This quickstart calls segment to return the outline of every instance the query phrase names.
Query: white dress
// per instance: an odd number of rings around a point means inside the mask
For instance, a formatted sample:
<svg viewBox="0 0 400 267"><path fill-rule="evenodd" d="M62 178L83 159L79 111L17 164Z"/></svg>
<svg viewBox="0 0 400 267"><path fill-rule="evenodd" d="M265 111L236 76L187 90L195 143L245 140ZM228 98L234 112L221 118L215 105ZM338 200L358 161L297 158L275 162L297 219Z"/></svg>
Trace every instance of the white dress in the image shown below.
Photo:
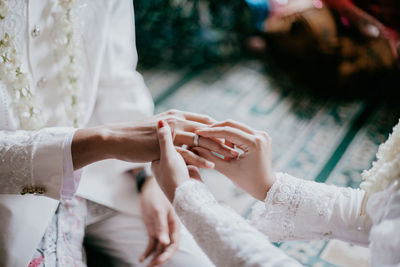
<svg viewBox="0 0 400 267"><path fill-rule="evenodd" d="M197 181L187 181L176 190L174 206L182 221L193 235L200 246L217 266L301 266L301 264L290 257L269 242L272 241L299 240L314 239L329 239L334 238L361 245L370 246L371 250L371 266L398 266L400 262L400 237L398 230L400 226L400 186L397 180L387 189L369 196L368 201L363 203L365 191L358 189L336 187L296 178L284 173L278 173L276 182L270 190L264 202L257 203L253 210L250 224L231 209L218 204L205 185ZM366 208L364 213L363 204Z"/></svg>

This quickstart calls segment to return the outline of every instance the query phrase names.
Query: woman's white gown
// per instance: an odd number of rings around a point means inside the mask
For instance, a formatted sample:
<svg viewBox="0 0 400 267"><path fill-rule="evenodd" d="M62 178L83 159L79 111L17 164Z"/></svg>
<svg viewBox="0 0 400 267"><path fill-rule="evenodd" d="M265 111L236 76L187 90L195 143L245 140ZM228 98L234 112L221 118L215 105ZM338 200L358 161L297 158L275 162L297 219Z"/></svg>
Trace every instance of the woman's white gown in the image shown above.
<svg viewBox="0 0 400 267"><path fill-rule="evenodd" d="M253 210L250 223L228 207L219 205L205 185L197 181L187 181L176 190L174 206L182 221L193 235L200 246L217 266L300 266L301 264L270 243L275 241L317 239L330 239L334 238L361 245L371 246L371 266L398 266L400 262L400 235L398 230L400 226L400 185L397 181L384 191L371 195L363 208L364 191L359 189L343 188L299 179L284 173L277 173L277 180L269 192L264 202L257 203Z"/></svg>

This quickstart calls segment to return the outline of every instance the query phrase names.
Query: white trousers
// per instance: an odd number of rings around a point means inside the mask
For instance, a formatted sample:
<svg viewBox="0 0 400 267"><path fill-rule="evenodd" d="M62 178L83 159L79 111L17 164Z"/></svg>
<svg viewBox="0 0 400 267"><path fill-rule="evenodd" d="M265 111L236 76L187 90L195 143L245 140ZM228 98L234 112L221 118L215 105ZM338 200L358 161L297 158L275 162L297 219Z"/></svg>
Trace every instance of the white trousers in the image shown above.
<svg viewBox="0 0 400 267"><path fill-rule="evenodd" d="M89 223L86 228L85 239L85 243L99 252L107 256L115 267L134 266L146 266L152 257L143 263L139 263L138 259L142 254L147 246L148 238L146 229L141 217L129 215L119 212L111 210L97 218L89 218ZM195 242L192 236L182 224L181 226L181 234L179 250L174 255L172 259L164 266L173 267L177 267L181 266L188 267L205 267L214 266L208 258Z"/></svg>

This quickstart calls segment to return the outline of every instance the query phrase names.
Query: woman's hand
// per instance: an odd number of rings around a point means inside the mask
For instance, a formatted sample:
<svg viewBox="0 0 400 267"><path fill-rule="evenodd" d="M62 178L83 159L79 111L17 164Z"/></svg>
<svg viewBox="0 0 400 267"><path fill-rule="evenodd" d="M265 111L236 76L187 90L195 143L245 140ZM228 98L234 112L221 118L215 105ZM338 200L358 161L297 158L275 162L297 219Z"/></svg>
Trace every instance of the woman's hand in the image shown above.
<svg viewBox="0 0 400 267"><path fill-rule="evenodd" d="M144 185L140 197L142 217L148 233L149 239L147 247L140 259L140 263L152 254L153 257L148 266L160 266L170 260L173 255L177 250L179 246L180 230L180 224L177 216L172 206L162 191L161 191L154 178L146 179L146 181Z"/></svg>
<svg viewBox="0 0 400 267"><path fill-rule="evenodd" d="M172 204L174 197L175 191L177 187L182 184L189 179L189 173L185 162L180 154L176 150L173 143L171 129L168 124L161 120L157 125L157 134L159 141L160 159L152 162L152 171L156 178L158 183L165 194Z"/></svg>
<svg viewBox="0 0 400 267"><path fill-rule="evenodd" d="M255 130L247 126L231 120L215 124L210 127L197 130L196 133L203 137L210 138L224 138L228 143L232 143L244 152L237 158L227 158L223 159L214 155L209 150L199 147L191 149L196 152L202 157L210 161L215 163L215 169L229 178L236 184L254 197L260 200L264 200L268 192L275 180L275 175L272 167L271 144L271 140L267 133Z"/></svg>
<svg viewBox="0 0 400 267"><path fill-rule="evenodd" d="M92 128L80 129L75 133L72 143L72 153L74 169L79 169L94 162L111 158L133 162L148 162L156 160L160 158L160 154L158 140L156 130L156 122L162 119L171 127L174 142L177 146L184 144L190 146L194 146L194 131L205 127L216 121L207 116L194 113L173 110L150 117L142 121L131 123L125 123L101 126ZM237 153L228 147L205 138L199 139L199 145L226 156L230 156ZM179 149L187 162L202 168L213 168L214 164L205 160L194 153L185 150Z"/></svg>

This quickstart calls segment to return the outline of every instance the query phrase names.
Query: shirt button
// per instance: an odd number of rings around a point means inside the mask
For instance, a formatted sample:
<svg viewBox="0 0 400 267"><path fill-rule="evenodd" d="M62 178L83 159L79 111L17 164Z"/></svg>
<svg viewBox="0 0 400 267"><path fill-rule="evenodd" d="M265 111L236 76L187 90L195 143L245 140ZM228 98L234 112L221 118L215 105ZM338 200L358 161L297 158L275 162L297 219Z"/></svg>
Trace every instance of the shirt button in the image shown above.
<svg viewBox="0 0 400 267"><path fill-rule="evenodd" d="M28 193L28 188L24 187L21 191L21 193L20 191L21 195L26 195L24 194Z"/></svg>
<svg viewBox="0 0 400 267"><path fill-rule="evenodd" d="M40 88L44 88L47 84L47 79L45 77L41 77L37 82L37 87Z"/></svg>
<svg viewBox="0 0 400 267"><path fill-rule="evenodd" d="M32 37L38 37L40 34L40 30L39 26L35 25L34 26L34 27L31 32Z"/></svg>

